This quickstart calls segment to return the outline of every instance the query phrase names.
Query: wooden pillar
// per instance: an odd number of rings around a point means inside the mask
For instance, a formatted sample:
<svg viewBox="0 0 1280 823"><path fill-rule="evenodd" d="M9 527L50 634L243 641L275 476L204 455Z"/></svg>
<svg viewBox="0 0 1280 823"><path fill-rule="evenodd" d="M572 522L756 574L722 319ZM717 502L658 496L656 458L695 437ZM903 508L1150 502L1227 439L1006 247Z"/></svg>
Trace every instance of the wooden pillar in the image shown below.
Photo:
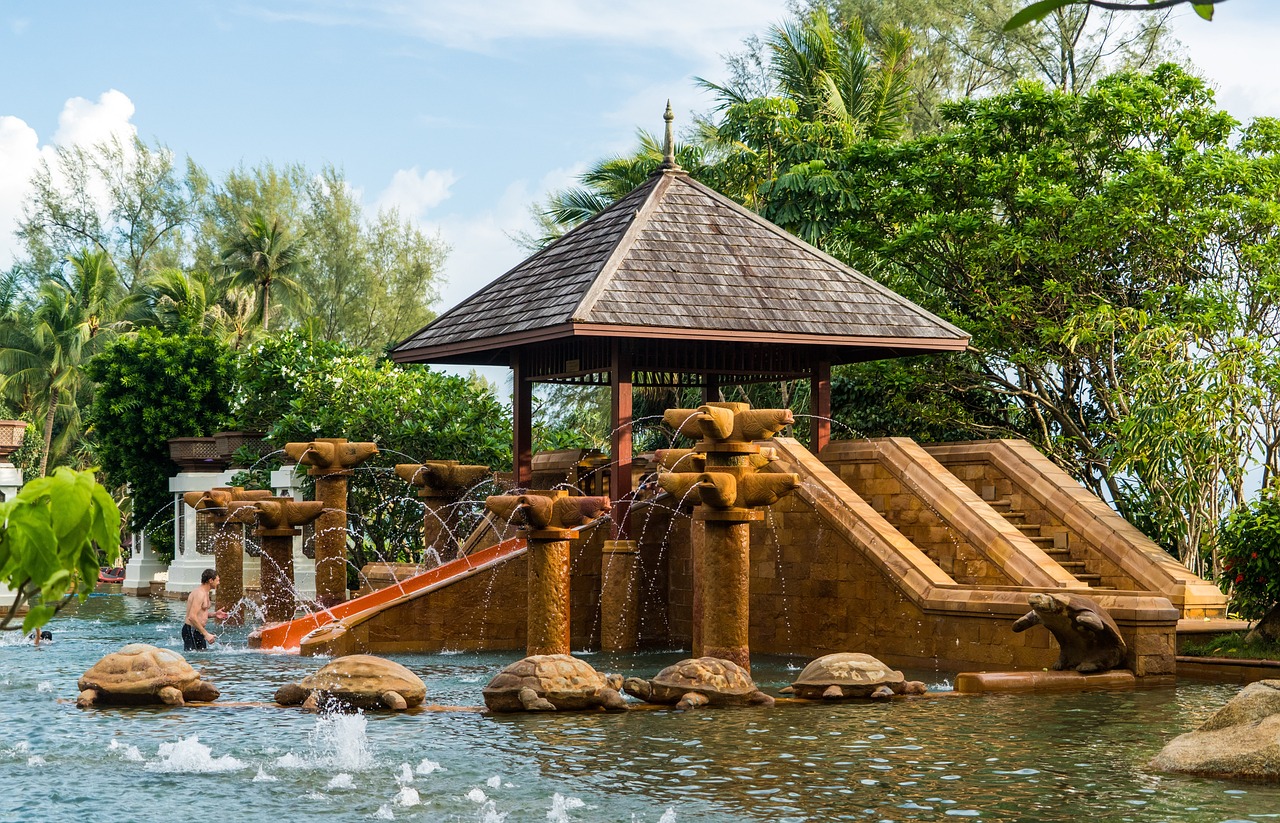
<svg viewBox="0 0 1280 823"><path fill-rule="evenodd" d="M532 482L532 382L528 380L522 352L518 350L512 356L513 386L513 473L515 487L527 490Z"/></svg>
<svg viewBox="0 0 1280 823"><path fill-rule="evenodd" d="M703 403L719 402L720 398L719 393L719 375L711 374L706 374L704 378L702 393L702 397Z"/></svg>
<svg viewBox="0 0 1280 823"><path fill-rule="evenodd" d="M633 391L630 353L624 350L619 341L614 339L611 344L610 386L611 390L611 462L610 500L612 508L612 537L616 540L628 540L629 501L632 488L632 435Z"/></svg>
<svg viewBox="0 0 1280 823"><path fill-rule="evenodd" d="M816 456L831 440L831 368L829 360L820 360L815 363L811 374L810 399L810 449Z"/></svg>

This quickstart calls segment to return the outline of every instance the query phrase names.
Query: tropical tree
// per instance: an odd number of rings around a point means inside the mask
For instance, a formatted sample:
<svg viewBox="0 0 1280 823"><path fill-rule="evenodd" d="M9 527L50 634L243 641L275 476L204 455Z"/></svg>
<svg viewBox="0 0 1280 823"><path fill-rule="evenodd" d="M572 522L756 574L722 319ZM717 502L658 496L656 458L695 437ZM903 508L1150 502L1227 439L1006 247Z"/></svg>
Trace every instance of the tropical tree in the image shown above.
<svg viewBox="0 0 1280 823"><path fill-rule="evenodd" d="M51 462L55 421L60 411L66 416L62 443L79 430L80 416L77 400L85 378L84 367L88 360L116 336L115 329L108 325L99 325L97 313L82 304L78 295L56 279L42 283L30 312L12 312L0 325L0 390L21 407L32 408L43 420L43 447L39 467L39 475L44 477Z"/></svg>
<svg viewBox="0 0 1280 823"><path fill-rule="evenodd" d="M252 289L257 297L257 314L264 332L268 330L271 310L271 299L273 288L283 303L301 308L307 304L307 298L298 281L307 264L301 243L279 216L269 218L259 212L248 216L241 225L238 232L222 250L222 263L228 274L228 287Z"/></svg>

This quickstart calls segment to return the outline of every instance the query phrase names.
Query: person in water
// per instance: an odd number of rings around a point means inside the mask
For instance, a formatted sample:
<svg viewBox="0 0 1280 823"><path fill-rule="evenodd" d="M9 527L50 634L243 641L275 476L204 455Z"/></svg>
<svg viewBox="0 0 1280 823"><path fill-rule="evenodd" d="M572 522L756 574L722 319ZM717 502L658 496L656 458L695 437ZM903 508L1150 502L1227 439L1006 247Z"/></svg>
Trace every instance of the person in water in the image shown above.
<svg viewBox="0 0 1280 823"><path fill-rule="evenodd" d="M29 636L33 640L36 647L39 647L42 641L46 641L51 642L53 638L51 631L47 630L37 630Z"/></svg>
<svg viewBox="0 0 1280 823"><path fill-rule="evenodd" d="M200 586L190 593L187 599L187 611L182 630L182 637L185 651L203 650L216 641L216 636L207 631L206 626L210 613L213 592L217 589L220 580L215 570L210 568L202 572ZM219 620L225 620L228 614L223 610L217 610L213 616Z"/></svg>

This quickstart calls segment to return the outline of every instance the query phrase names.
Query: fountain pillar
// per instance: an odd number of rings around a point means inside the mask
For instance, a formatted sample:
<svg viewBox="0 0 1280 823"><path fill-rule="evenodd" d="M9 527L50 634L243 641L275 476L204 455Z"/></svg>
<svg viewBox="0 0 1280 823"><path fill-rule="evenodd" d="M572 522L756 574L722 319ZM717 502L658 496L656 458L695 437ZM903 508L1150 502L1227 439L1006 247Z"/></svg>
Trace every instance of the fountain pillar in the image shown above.
<svg viewBox="0 0 1280 823"><path fill-rule="evenodd" d="M321 438L309 443L287 443L284 450L289 456L308 466L308 474L316 478L316 499L324 504L324 513L316 521L315 534L316 599L324 608L345 601L347 589L347 509L348 479L354 467L378 453L374 443L352 443L343 438Z"/></svg>
<svg viewBox="0 0 1280 823"><path fill-rule="evenodd" d="M639 559L637 542L633 540L605 540L602 557L601 628L601 648L608 652L633 652L638 646Z"/></svg>
<svg viewBox="0 0 1280 823"><path fill-rule="evenodd" d="M424 505L423 544L424 557L433 549L442 563L454 559L458 552L458 543L454 532L459 520L453 514L453 506L464 493L490 474L490 467L481 465L462 465L452 459L415 464L396 464L395 471L399 477L419 489L418 494Z"/></svg>
<svg viewBox="0 0 1280 823"><path fill-rule="evenodd" d="M518 524L529 545L528 557L526 655L570 654L570 539L581 526L611 510L609 499L604 497L569 497L565 490L533 491L520 495L490 496L485 505L506 522Z"/></svg>
<svg viewBox="0 0 1280 823"><path fill-rule="evenodd" d="M213 528L212 538L215 569L220 579L217 597L219 608L225 608L229 615L225 622L237 625L244 622L244 583L243 564L244 550L243 525L254 523L256 512L250 501L271 498L271 492L264 490L246 490L241 487L216 487L207 491L186 492L183 496L184 502L195 510L197 518L204 517Z"/></svg>
<svg viewBox="0 0 1280 823"><path fill-rule="evenodd" d="M797 474L757 472L775 458L771 450L762 450L754 441L768 439L794 420L790 410L752 410L743 403L707 403L697 409L672 409L664 413L664 421L682 435L702 438L692 450L660 450L660 486L681 501L698 500L693 516L703 528L693 538L693 651L695 657L708 656L730 660L748 669L750 664L749 641L749 522L764 519L763 508L798 486ZM672 471L683 466L697 469L693 471Z"/></svg>
<svg viewBox="0 0 1280 823"><path fill-rule="evenodd" d="M293 551L293 539L300 535L300 526L313 521L320 515L324 504L320 501L297 501L287 498L273 498L251 501L256 510L258 527L254 535L260 538L262 549L261 587L266 623L282 622L292 618L297 602L293 581L294 574Z"/></svg>

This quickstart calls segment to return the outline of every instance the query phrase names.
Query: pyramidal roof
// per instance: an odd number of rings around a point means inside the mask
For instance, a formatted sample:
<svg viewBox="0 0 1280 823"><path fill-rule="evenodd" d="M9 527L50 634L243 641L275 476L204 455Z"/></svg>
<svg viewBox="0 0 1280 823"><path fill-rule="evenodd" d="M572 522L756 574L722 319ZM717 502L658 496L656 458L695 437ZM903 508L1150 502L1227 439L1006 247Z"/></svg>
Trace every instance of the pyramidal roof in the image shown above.
<svg viewBox="0 0 1280 823"><path fill-rule="evenodd" d="M576 335L597 336L676 337L686 340L748 340L933 351L965 349L969 335L676 169L662 169L618 202L512 269L394 348L392 358L405 362L476 353Z"/></svg>

